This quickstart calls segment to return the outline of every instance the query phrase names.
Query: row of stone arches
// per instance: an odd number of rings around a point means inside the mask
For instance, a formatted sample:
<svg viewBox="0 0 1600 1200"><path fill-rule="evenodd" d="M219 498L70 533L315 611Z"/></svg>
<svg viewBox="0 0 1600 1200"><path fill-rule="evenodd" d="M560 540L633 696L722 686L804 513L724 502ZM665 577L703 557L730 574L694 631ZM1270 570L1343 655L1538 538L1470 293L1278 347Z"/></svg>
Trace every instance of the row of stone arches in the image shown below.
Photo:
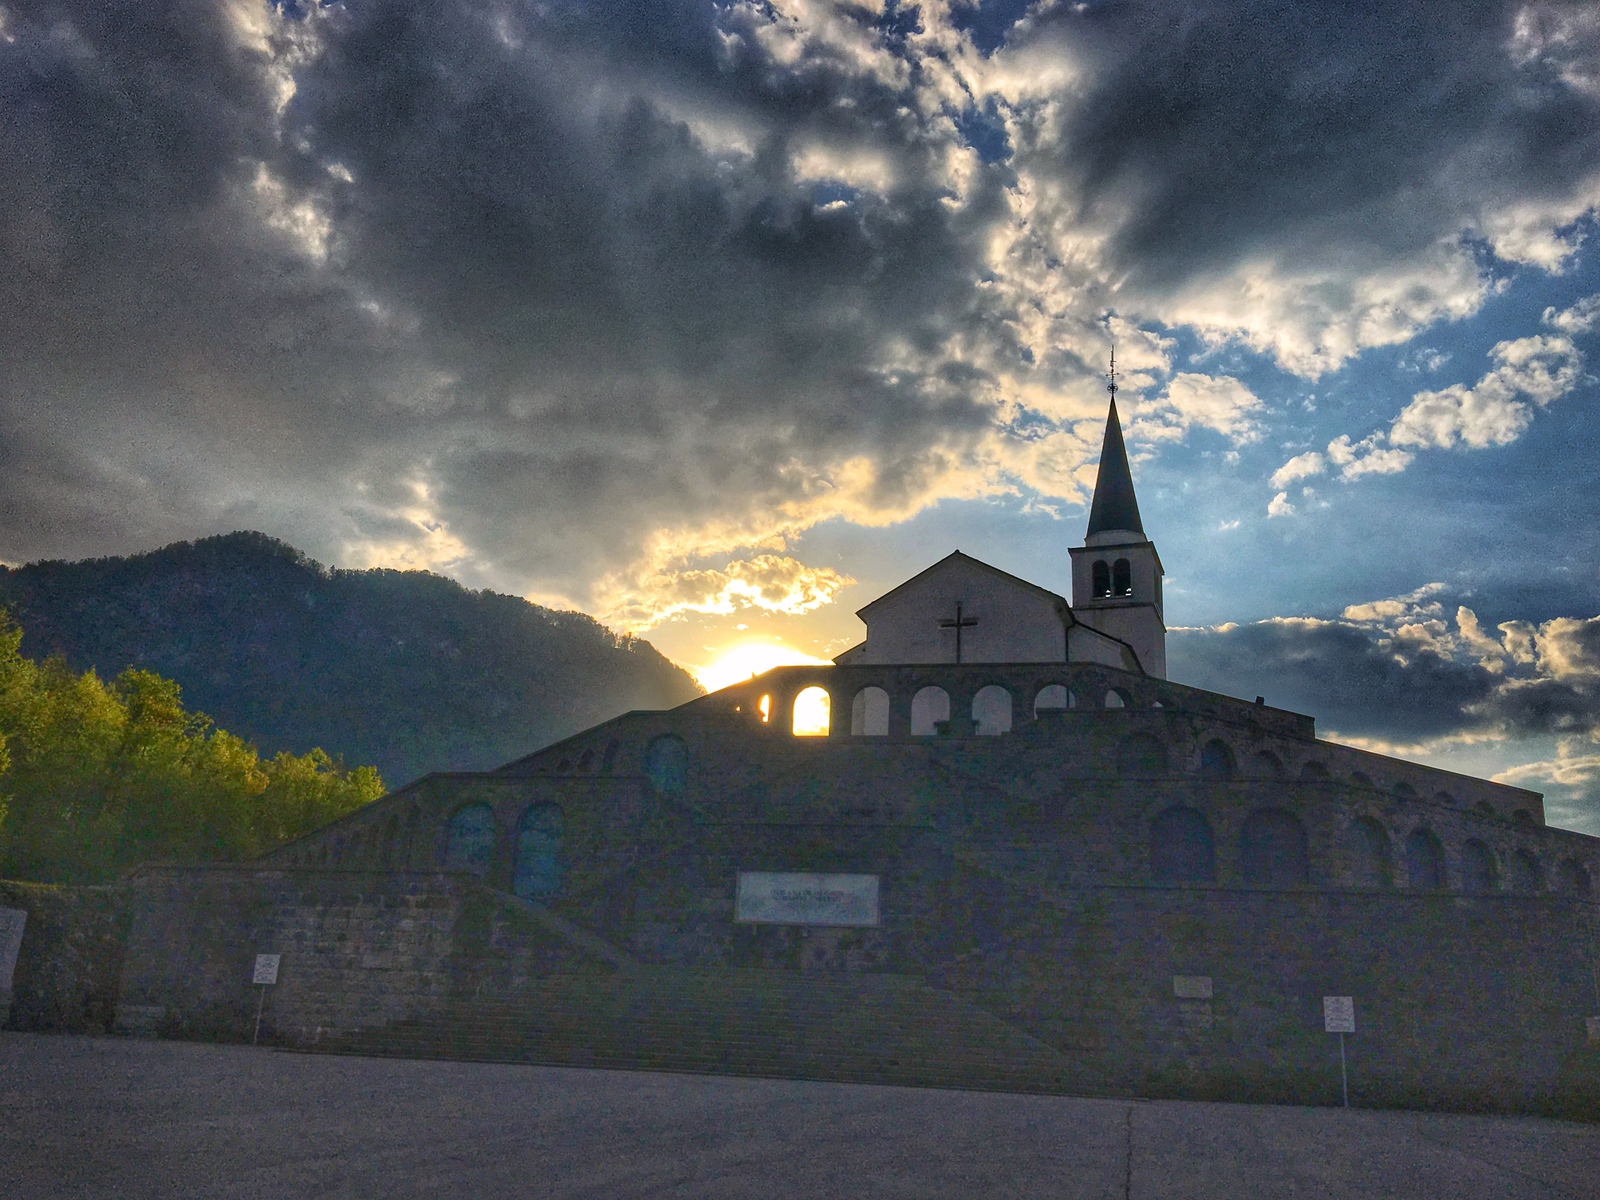
<svg viewBox="0 0 1600 1200"><path fill-rule="evenodd" d="M1009 689L997 683L981 687L973 696L969 713L974 733L980 736L995 736L1010 732L1014 724L1014 697ZM851 701L851 736L888 736L891 726L891 697L886 690L873 684L857 691ZM940 686L929 684L912 695L908 724L912 736L937 736L948 727L952 711L950 694ZM1063 684L1053 683L1037 689L1031 707L1034 720L1050 713L1079 707L1079 698ZM823 688L814 686L803 691L795 698L796 718L793 731L800 735L799 714L803 708L815 709L816 693L827 694ZM1099 701L1101 707L1111 709L1130 707L1128 699L1119 689L1108 689ZM805 729L803 733L826 733L828 728L818 729L813 726Z"/></svg>
<svg viewBox="0 0 1600 1200"><path fill-rule="evenodd" d="M1346 828L1349 882L1359 887L1386 888L1398 885L1414 891L1442 891L1450 888L1450 873L1443 843L1432 830L1420 825L1410 831L1401 845L1398 863L1388 830L1374 818L1360 816ZM1239 833L1240 877L1247 886L1301 887L1311 882L1311 860L1305 827L1298 817L1282 808L1266 807L1250 812ZM1181 804L1165 809L1149 823L1149 866L1154 882L1169 884L1209 884L1217 882L1216 848L1211 823L1203 812ZM1459 873L1461 890L1471 895L1504 892L1535 895L1550 891L1551 880L1541 857L1522 847L1508 854L1504 865L1481 839L1467 839L1462 848ZM1584 899L1592 898L1593 882L1585 865L1569 858L1556 865L1555 890Z"/></svg>
<svg viewBox="0 0 1600 1200"><path fill-rule="evenodd" d="M558 805L537 802L527 807L518 820L512 867L512 892L523 899L543 901L559 893L565 872L563 853L563 814ZM442 865L445 871L463 871L484 877L494 865L498 840L498 829L492 809L486 804L468 804L456 810L447 823Z"/></svg>

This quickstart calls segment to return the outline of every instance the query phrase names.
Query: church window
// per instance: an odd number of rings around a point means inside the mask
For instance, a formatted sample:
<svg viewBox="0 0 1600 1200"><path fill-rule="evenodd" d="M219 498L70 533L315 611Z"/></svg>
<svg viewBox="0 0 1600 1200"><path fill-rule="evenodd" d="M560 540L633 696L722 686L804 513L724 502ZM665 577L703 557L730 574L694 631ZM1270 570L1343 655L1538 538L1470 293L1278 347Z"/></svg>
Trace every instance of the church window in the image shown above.
<svg viewBox="0 0 1600 1200"><path fill-rule="evenodd" d="M1123 739L1118 748L1118 773L1125 777L1152 777L1166 774L1168 769L1168 758L1166 748L1159 738L1147 732L1137 732Z"/></svg>
<svg viewBox="0 0 1600 1200"><path fill-rule="evenodd" d="M650 741L646 755L646 774L652 787L658 794L669 797L681 797L685 791L687 779L688 751L684 740L672 734L664 734Z"/></svg>
<svg viewBox="0 0 1600 1200"><path fill-rule="evenodd" d="M1511 873L1512 887L1517 893L1534 894L1543 891L1543 868L1537 857L1526 850L1518 850L1511 857L1512 869Z"/></svg>
<svg viewBox="0 0 1600 1200"><path fill-rule="evenodd" d="M1112 571L1112 594L1117 597L1130 597L1134 593L1131 578L1131 564L1127 558L1120 558L1115 561Z"/></svg>
<svg viewBox="0 0 1600 1200"><path fill-rule="evenodd" d="M1217 780L1232 778L1235 772L1235 759L1229 747L1221 740L1213 739L1202 747L1200 757L1200 773L1203 778Z"/></svg>
<svg viewBox="0 0 1600 1200"><path fill-rule="evenodd" d="M1358 771L1352 773L1350 778L1353 785L1368 788L1374 787L1373 781L1363 772Z"/></svg>
<svg viewBox="0 0 1600 1200"><path fill-rule="evenodd" d="M1350 860L1352 881L1356 886L1377 888L1389 886L1391 878L1391 852L1389 835L1380 823L1372 818L1364 817L1355 820L1350 827Z"/></svg>
<svg viewBox="0 0 1600 1200"><path fill-rule="evenodd" d="M1065 686L1058 684L1050 684L1040 690L1034 699L1034 712L1036 717L1041 713L1047 711L1058 711L1067 709L1074 706L1074 698Z"/></svg>
<svg viewBox="0 0 1600 1200"><path fill-rule="evenodd" d="M523 814L519 824L513 880L513 892L524 900L542 901L556 894L560 888L564 871L562 856L563 814L559 807L552 804L537 804L529 807Z"/></svg>
<svg viewBox="0 0 1600 1200"><path fill-rule="evenodd" d="M1270 778L1277 778L1283 775L1283 767L1281 761L1271 751L1260 751L1253 757L1253 765L1255 773L1259 776Z"/></svg>
<svg viewBox="0 0 1600 1200"><path fill-rule="evenodd" d="M488 873L492 862L495 843L495 824L493 815L488 805L476 804L458 809L448 822L444 871L465 871L482 876Z"/></svg>
<svg viewBox="0 0 1600 1200"><path fill-rule="evenodd" d="M949 721L950 705L948 694L942 688L931 686L919 690L913 698L911 713L911 731L914 736L937 736Z"/></svg>
<svg viewBox="0 0 1600 1200"><path fill-rule="evenodd" d="M1534 826L1536 823L1531 812L1526 809L1520 808L1513 811L1512 818L1516 823L1526 826Z"/></svg>
<svg viewBox="0 0 1600 1200"><path fill-rule="evenodd" d="M1180 806L1167 809L1152 822L1150 829L1150 861L1152 877L1159 883L1207 883L1215 881L1215 857L1211 826L1205 815L1194 809Z"/></svg>
<svg viewBox="0 0 1600 1200"><path fill-rule="evenodd" d="M1481 817L1493 819L1498 817L1498 814L1493 806L1486 801L1479 800L1472 808L1473 813Z"/></svg>
<svg viewBox="0 0 1600 1200"><path fill-rule="evenodd" d="M602 757L600 772L608 774L613 770L620 743L615 739L608 742Z"/></svg>
<svg viewBox="0 0 1600 1200"><path fill-rule="evenodd" d="M1325 764L1317 760L1312 760L1302 764L1299 774L1301 780L1322 780L1329 778L1329 772Z"/></svg>
<svg viewBox="0 0 1600 1200"><path fill-rule="evenodd" d="M828 736L831 717L831 699L828 692L820 686L811 686L802 690L793 701L791 730L794 736Z"/></svg>
<svg viewBox="0 0 1600 1200"><path fill-rule="evenodd" d="M1444 856L1442 848L1436 836L1425 828L1418 828L1408 836L1405 847L1405 859L1408 886L1414 891L1441 890L1446 885Z"/></svg>
<svg viewBox="0 0 1600 1200"><path fill-rule="evenodd" d="M578 770L586 772L592 768L593 762L593 748L587 748L582 753L579 759L578 766Z"/></svg>
<svg viewBox="0 0 1600 1200"><path fill-rule="evenodd" d="M1247 819L1241 832L1240 846L1243 875L1247 884L1267 887L1291 887L1309 883L1307 838L1302 822L1292 814L1278 807L1256 810Z"/></svg>
<svg viewBox="0 0 1600 1200"><path fill-rule="evenodd" d="M770 695L764 694L758 700L756 710L760 721L764 724L770 723L772 707L772 699Z"/></svg>
<svg viewBox="0 0 1600 1200"><path fill-rule="evenodd" d="M1455 798L1450 792L1442 790L1434 794L1433 799L1434 803L1450 807L1454 807L1457 802Z"/></svg>
<svg viewBox="0 0 1600 1200"><path fill-rule="evenodd" d="M1592 898L1592 883L1588 870L1577 861L1569 860L1562 867L1561 878L1563 891L1585 900Z"/></svg>
<svg viewBox="0 0 1600 1200"><path fill-rule="evenodd" d="M1476 839L1470 839L1464 844L1462 860L1462 888L1469 894L1488 894L1497 890L1497 871L1492 853L1484 843Z"/></svg>
<svg viewBox="0 0 1600 1200"><path fill-rule="evenodd" d="M1109 689L1105 695L1102 706L1107 709L1120 709L1128 706L1123 695L1115 689Z"/></svg>
<svg viewBox="0 0 1600 1200"><path fill-rule="evenodd" d="M874 686L869 686L858 691L852 702L851 729L852 736L887 736L889 732L890 708L890 697L884 689Z"/></svg>
<svg viewBox="0 0 1600 1200"><path fill-rule="evenodd" d="M1098 560L1093 563L1091 570L1092 578L1092 598L1097 599L1109 598L1112 594L1111 572L1108 564L1103 560Z"/></svg>
<svg viewBox="0 0 1600 1200"><path fill-rule="evenodd" d="M1413 787L1408 783L1404 781L1399 781L1393 785L1392 792L1399 799L1403 801L1409 801L1417 798L1417 793Z"/></svg>
<svg viewBox="0 0 1600 1200"><path fill-rule="evenodd" d="M1009 690L997 685L988 685L977 692L972 703L972 717L976 734L980 736L990 736L1008 733L1012 727L1012 698Z"/></svg>

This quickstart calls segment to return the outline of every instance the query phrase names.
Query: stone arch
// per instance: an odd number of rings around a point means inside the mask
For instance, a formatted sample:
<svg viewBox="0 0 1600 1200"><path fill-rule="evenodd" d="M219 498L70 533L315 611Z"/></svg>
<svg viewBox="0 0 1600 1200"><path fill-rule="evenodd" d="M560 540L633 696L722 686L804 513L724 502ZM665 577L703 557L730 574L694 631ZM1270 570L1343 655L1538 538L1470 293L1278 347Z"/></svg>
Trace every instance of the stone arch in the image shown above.
<svg viewBox="0 0 1600 1200"><path fill-rule="evenodd" d="M1493 854L1487 845L1475 837L1464 842L1461 865L1463 890L1470 894L1480 895L1494 893L1498 888L1498 872Z"/></svg>
<svg viewBox="0 0 1600 1200"><path fill-rule="evenodd" d="M979 689L972 702L971 713L975 733L980 736L996 736L1010 732L1012 728L1012 697L1009 690L999 685L991 684Z"/></svg>
<svg viewBox="0 0 1600 1200"><path fill-rule="evenodd" d="M1264 808L1253 811L1243 825L1240 836L1241 867L1245 882L1254 886L1291 887L1309 883L1309 858L1306 831L1298 817L1281 808Z"/></svg>
<svg viewBox="0 0 1600 1200"><path fill-rule="evenodd" d="M1057 683L1045 685L1036 693L1033 704L1035 719L1043 712L1052 711L1063 711L1075 706L1075 697L1064 685Z"/></svg>
<svg viewBox="0 0 1600 1200"><path fill-rule="evenodd" d="M1360 817L1351 822L1349 829L1350 873L1353 884L1363 887L1382 888L1390 885L1392 876L1392 855L1389 835L1381 823L1370 817Z"/></svg>
<svg viewBox="0 0 1600 1200"><path fill-rule="evenodd" d="M1512 819L1515 823L1526 826L1533 827L1537 825L1531 811L1525 808L1517 808L1512 813Z"/></svg>
<svg viewBox="0 0 1600 1200"><path fill-rule="evenodd" d="M1562 890L1581 899L1590 899L1593 895L1592 881L1588 870L1578 861L1569 859L1562 864L1560 877Z"/></svg>
<svg viewBox="0 0 1600 1200"><path fill-rule="evenodd" d="M613 771L620 744L617 739L612 739L607 744L602 756L600 772L607 775Z"/></svg>
<svg viewBox="0 0 1600 1200"><path fill-rule="evenodd" d="M1128 699L1120 689L1112 688L1107 690L1102 702L1102 707L1106 709L1121 709L1129 707Z"/></svg>
<svg viewBox="0 0 1600 1200"><path fill-rule="evenodd" d="M1253 773L1259 776L1270 778L1281 778L1284 773L1283 764L1276 754L1269 750L1260 750L1253 756L1251 762Z"/></svg>
<svg viewBox="0 0 1600 1200"><path fill-rule="evenodd" d="M913 736L937 736L948 723L950 716L950 703L948 693L941 687L929 686L921 689L914 695L911 708L911 732Z"/></svg>
<svg viewBox="0 0 1600 1200"><path fill-rule="evenodd" d="M1300 767L1299 778L1307 781L1329 779L1329 770L1323 762L1313 759L1306 762Z"/></svg>
<svg viewBox="0 0 1600 1200"><path fill-rule="evenodd" d="M591 770L593 763L594 753L592 748L585 748L579 758L578 765L578 770L586 772Z"/></svg>
<svg viewBox="0 0 1600 1200"><path fill-rule="evenodd" d="M1510 882L1512 891L1522 894L1538 894L1544 890L1544 868L1538 857L1526 849L1517 849L1510 857Z"/></svg>
<svg viewBox="0 0 1600 1200"><path fill-rule="evenodd" d="M1418 794L1413 786L1404 780L1395 782L1391 789L1392 794L1401 801L1411 801L1416 799Z"/></svg>
<svg viewBox="0 0 1600 1200"><path fill-rule="evenodd" d="M1091 569L1091 586L1092 598L1097 599L1110 598L1112 593L1111 571L1108 563L1101 558L1093 563Z"/></svg>
<svg viewBox="0 0 1600 1200"><path fill-rule="evenodd" d="M1371 789L1374 787L1372 779L1362 771L1354 771L1350 777L1350 781L1353 785Z"/></svg>
<svg viewBox="0 0 1600 1200"><path fill-rule="evenodd" d="M1156 882L1174 884L1216 882L1214 843L1211 826L1204 814L1195 809L1183 806L1174 806L1163 811L1152 821L1149 831L1150 874Z"/></svg>
<svg viewBox="0 0 1600 1200"><path fill-rule="evenodd" d="M851 724L851 736L888 736L890 723L890 697L885 689L874 685L859 689L852 701Z"/></svg>
<svg viewBox="0 0 1600 1200"><path fill-rule="evenodd" d="M1136 778L1162 776L1169 772L1169 760L1166 746L1159 738L1150 733L1141 731L1130 734L1119 742L1117 759L1119 775Z"/></svg>
<svg viewBox="0 0 1600 1200"><path fill-rule="evenodd" d="M1496 819L1499 815L1493 805L1486 801L1480 800L1473 806L1471 811L1478 816L1490 819Z"/></svg>
<svg viewBox="0 0 1600 1200"><path fill-rule="evenodd" d="M513 891L521 899L536 901L546 900L559 892L564 875L563 850L563 812L558 806L548 803L530 804L519 821L513 877Z"/></svg>
<svg viewBox="0 0 1600 1200"><path fill-rule="evenodd" d="M1200 763L1199 772L1202 778L1214 780L1231 779L1236 771L1235 759L1232 751L1225 742L1219 739L1211 739L1202 746L1200 754Z"/></svg>
<svg viewBox="0 0 1600 1200"><path fill-rule="evenodd" d="M1408 887L1412 890L1421 891L1442 890L1446 885L1445 860L1442 846L1438 838L1426 827L1418 827L1408 836L1405 846L1405 861Z"/></svg>
<svg viewBox="0 0 1600 1200"><path fill-rule="evenodd" d="M1131 576L1131 564L1128 558L1123 557L1115 560L1112 567L1112 596L1117 597L1130 597L1133 593L1133 588Z"/></svg>
<svg viewBox="0 0 1600 1200"><path fill-rule="evenodd" d="M1449 807L1455 807L1457 802L1453 794L1445 790L1439 790L1433 796L1433 802L1439 804Z"/></svg>
<svg viewBox="0 0 1600 1200"><path fill-rule="evenodd" d="M831 697L825 688L817 685L810 685L801 690L795 697L791 706L791 733L795 736L827 736L831 725Z"/></svg>
<svg viewBox="0 0 1600 1200"><path fill-rule="evenodd" d="M495 820L492 811L486 803L467 804L456 810L447 824L443 870L448 871L464 871L481 876L487 874L493 861L496 838Z"/></svg>
<svg viewBox="0 0 1600 1200"><path fill-rule="evenodd" d="M667 733L658 736L649 743L646 753L645 772L653 789L662 796L681 797L686 789L688 762L688 748L683 739L674 734Z"/></svg>

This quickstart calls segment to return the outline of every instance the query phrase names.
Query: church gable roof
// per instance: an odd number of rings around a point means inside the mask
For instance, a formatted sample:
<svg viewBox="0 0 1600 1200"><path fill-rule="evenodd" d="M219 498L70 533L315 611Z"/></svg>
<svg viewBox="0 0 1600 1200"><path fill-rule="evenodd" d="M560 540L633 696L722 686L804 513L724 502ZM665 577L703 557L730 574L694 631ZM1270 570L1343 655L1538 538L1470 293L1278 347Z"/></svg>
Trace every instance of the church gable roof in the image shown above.
<svg viewBox="0 0 1600 1200"><path fill-rule="evenodd" d="M1053 602L1066 614L1070 614L1070 605L1065 597L963 553L957 550L884 594L857 611L857 615L865 621L875 609L938 573L947 572L953 565L976 568L1018 588Z"/></svg>
<svg viewBox="0 0 1600 1200"><path fill-rule="evenodd" d="M1144 534L1114 396L1110 404L1086 536L1114 530Z"/></svg>

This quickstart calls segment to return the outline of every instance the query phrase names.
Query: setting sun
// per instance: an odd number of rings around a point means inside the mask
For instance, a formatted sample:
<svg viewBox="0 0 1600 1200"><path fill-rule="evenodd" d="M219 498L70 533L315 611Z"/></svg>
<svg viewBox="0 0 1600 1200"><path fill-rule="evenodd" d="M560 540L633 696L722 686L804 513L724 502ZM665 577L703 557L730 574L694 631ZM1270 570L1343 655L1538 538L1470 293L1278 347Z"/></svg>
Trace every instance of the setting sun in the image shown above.
<svg viewBox="0 0 1600 1200"><path fill-rule="evenodd" d="M775 667L794 665L830 665L828 660L809 655L790 647L771 642L762 641L743 643L727 649L710 665L694 669L696 680L710 693L736 683L740 683Z"/></svg>

